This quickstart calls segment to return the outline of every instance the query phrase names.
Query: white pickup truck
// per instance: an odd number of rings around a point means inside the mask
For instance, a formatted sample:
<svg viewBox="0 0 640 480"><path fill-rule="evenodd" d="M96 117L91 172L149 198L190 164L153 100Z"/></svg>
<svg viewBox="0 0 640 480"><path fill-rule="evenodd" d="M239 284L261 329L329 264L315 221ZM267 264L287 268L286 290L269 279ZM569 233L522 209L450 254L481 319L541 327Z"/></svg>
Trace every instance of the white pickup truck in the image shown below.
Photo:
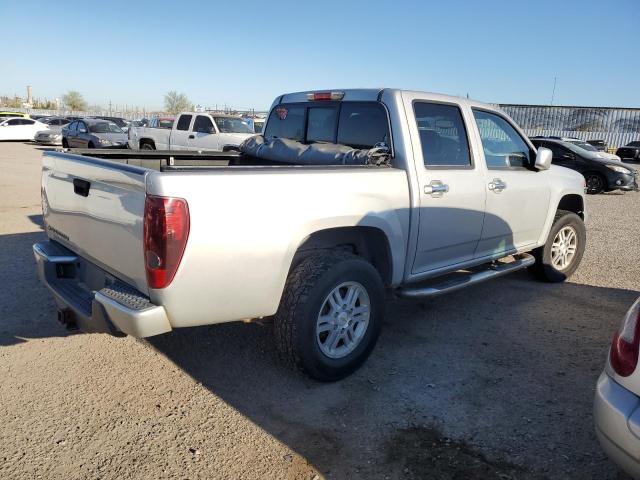
<svg viewBox="0 0 640 480"><path fill-rule="evenodd" d="M354 371L371 353L381 328L387 292L406 297L426 297L445 293L527 267L543 280L559 283L572 274L579 265L586 244L583 176L571 170L551 165L551 151L537 149L507 115L495 107L463 98L394 89L356 89L285 94L274 100L264 131L264 145L252 138L259 151L278 143L297 146L301 161L232 152L207 154L116 151L46 152L43 157L42 188L43 214L49 241L33 245L40 277L55 295L62 323L86 330L146 337L185 327L251 319L274 319L275 342L287 362L323 382L339 379ZM303 156L314 148L372 152L387 151L387 161L350 165L338 160L333 164L315 165Z"/></svg>
<svg viewBox="0 0 640 480"><path fill-rule="evenodd" d="M129 147L133 149L162 150L215 151L222 151L237 150L239 145L248 137L255 134L252 128L240 117L222 114L214 114L195 112L184 112L179 114L169 129L160 124L143 127L135 127L129 134Z"/></svg>

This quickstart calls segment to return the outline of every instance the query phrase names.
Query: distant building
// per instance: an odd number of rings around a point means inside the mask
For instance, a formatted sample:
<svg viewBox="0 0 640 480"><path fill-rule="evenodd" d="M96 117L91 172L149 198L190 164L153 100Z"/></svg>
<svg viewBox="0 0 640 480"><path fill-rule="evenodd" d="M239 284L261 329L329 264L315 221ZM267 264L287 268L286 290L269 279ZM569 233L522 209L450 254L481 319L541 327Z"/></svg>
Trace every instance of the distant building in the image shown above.
<svg viewBox="0 0 640 480"><path fill-rule="evenodd" d="M501 104L500 107L517 122L527 135L551 135L576 137L586 140L596 139L603 140L611 147L616 147L624 145L633 140L640 140L640 108L592 107L533 105Z"/></svg>

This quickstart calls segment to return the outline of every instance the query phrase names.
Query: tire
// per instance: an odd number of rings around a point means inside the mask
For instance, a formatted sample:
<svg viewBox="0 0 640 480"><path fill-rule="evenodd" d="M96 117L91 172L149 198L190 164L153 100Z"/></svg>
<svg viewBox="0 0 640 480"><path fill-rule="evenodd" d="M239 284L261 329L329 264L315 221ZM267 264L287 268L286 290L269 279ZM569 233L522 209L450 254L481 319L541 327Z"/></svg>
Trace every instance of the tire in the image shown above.
<svg viewBox="0 0 640 480"><path fill-rule="evenodd" d="M382 280L376 269L364 259L348 252L333 250L324 250L308 255L290 272L278 310L274 318L274 330L276 343L281 357L290 367L297 368L310 377L323 382L337 381L353 373L367 358L373 349L378 338L385 311L385 292ZM329 295L336 291L348 302L349 293L358 291L358 298L351 306L356 310L365 311L368 302L368 324L364 313L356 317L343 310L338 315L333 309ZM328 345L331 339L338 338L332 351ZM332 321L322 321L328 318Z"/></svg>
<svg viewBox="0 0 640 480"><path fill-rule="evenodd" d="M140 149L145 150L155 150L155 149L154 145L148 142L144 142L140 147Z"/></svg>
<svg viewBox="0 0 640 480"><path fill-rule="evenodd" d="M598 194L604 191L606 187L606 179L601 175L597 173L587 173L583 176L585 176L586 189L588 194Z"/></svg>
<svg viewBox="0 0 640 480"><path fill-rule="evenodd" d="M89 142L87 146L87 148L91 149L95 148L95 144L94 146L93 142Z"/></svg>
<svg viewBox="0 0 640 480"><path fill-rule="evenodd" d="M555 283L562 282L569 278L577 269L583 256L586 244L586 231L584 223L580 217L574 213L562 210L558 210L545 245L536 249L532 252L536 260L535 264L531 267L531 271L541 280L548 282ZM554 242L561 241L561 236L560 232L564 229L566 231L572 231L575 236L575 249L573 255L564 266L558 265L557 261L558 257L553 257Z"/></svg>
<svg viewBox="0 0 640 480"><path fill-rule="evenodd" d="M62 147L65 148L69 148L67 140L63 138L62 143Z"/></svg>

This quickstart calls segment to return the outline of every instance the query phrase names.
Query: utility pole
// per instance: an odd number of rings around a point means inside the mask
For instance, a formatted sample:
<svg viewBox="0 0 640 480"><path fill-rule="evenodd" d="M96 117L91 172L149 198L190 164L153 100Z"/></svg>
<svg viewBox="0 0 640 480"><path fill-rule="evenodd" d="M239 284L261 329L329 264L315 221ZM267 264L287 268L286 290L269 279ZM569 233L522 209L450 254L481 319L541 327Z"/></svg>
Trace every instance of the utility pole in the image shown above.
<svg viewBox="0 0 640 480"><path fill-rule="evenodd" d="M112 103L110 99L109 104L109 116L112 116Z"/></svg>
<svg viewBox="0 0 640 480"><path fill-rule="evenodd" d="M558 77L554 76L554 81L552 93L551 100L551 105L553 105L555 95L556 85L557 78Z"/></svg>

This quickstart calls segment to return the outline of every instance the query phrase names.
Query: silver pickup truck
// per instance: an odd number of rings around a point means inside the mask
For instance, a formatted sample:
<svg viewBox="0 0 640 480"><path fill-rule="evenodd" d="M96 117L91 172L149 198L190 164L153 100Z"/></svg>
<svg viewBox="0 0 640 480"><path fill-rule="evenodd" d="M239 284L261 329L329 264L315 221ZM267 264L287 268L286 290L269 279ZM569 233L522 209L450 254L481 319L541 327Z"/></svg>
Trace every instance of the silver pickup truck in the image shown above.
<svg viewBox="0 0 640 480"><path fill-rule="evenodd" d="M355 165L298 165L257 159L242 153L139 152L115 151L46 152L43 157L42 186L43 215L49 241L33 245L40 277L56 297L61 322L88 331L146 337L185 327L260 318L274 320L275 343L286 361L314 378L325 381L337 380L353 372L373 350L384 317L386 293L418 298L442 294L527 267L542 280L561 283L577 269L585 247L584 179L573 170L551 165L551 151L535 147L509 117L495 107L463 98L394 89L356 89L284 94L273 102L264 131L264 141L286 139L304 146L340 144L359 150L385 145L390 161Z"/></svg>

